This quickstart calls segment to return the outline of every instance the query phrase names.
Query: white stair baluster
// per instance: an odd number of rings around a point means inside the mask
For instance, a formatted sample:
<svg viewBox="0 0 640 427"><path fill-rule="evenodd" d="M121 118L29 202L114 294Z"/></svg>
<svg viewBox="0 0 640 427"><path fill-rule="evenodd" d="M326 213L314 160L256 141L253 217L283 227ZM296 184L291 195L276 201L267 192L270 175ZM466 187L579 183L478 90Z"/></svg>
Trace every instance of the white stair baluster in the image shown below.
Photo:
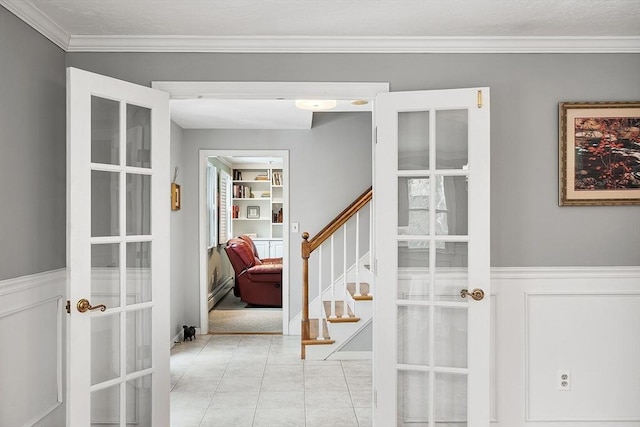
<svg viewBox="0 0 640 427"><path fill-rule="evenodd" d="M336 318L336 309L335 286L335 265L334 240L334 236L332 233L330 241L330 249L331 267L330 279L331 293L331 299L330 318Z"/></svg>
<svg viewBox="0 0 640 427"><path fill-rule="evenodd" d="M318 328L318 333L317 340L325 340L323 328L324 321L323 316L324 309L323 305L322 284L322 245L320 245L318 249L319 249L319 266L318 279L319 299L318 297L319 305Z"/></svg>
<svg viewBox="0 0 640 427"><path fill-rule="evenodd" d="M347 227L346 222L343 226L343 274L344 296L345 306L346 304L348 291L347 286ZM344 310L342 316L344 318L348 317L346 309Z"/></svg>
<svg viewBox="0 0 640 427"><path fill-rule="evenodd" d="M355 289L355 295L360 297L361 293L360 287L359 264L359 240L360 214L360 210L356 214L356 222L355 245L355 276L356 280Z"/></svg>

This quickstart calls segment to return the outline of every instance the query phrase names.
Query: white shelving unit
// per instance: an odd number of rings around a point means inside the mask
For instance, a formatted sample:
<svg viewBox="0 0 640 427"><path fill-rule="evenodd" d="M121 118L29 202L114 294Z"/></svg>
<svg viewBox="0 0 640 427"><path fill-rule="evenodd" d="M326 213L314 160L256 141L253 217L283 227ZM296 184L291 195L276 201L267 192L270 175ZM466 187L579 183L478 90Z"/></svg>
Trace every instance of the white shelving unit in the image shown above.
<svg viewBox="0 0 640 427"><path fill-rule="evenodd" d="M244 234L250 235L256 244L260 257L282 257L283 248L282 238L283 234L282 218L283 206L283 185L282 168L264 164L242 165L232 170L232 236L238 236Z"/></svg>

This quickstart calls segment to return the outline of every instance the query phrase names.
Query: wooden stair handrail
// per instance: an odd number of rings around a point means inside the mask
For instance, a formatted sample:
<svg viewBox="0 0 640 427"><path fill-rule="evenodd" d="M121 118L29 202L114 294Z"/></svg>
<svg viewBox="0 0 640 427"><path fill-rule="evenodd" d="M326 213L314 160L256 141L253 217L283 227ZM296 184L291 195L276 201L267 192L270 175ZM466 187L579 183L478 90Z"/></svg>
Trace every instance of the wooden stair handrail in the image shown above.
<svg viewBox="0 0 640 427"><path fill-rule="evenodd" d="M309 240L309 232L303 232L302 236L303 240L301 245L302 259L303 293L302 309L301 332L301 358L305 360L305 347L308 343L310 338L309 311L309 292L308 261L311 253L316 249L342 226L371 200L373 195L372 187L369 187L366 191L329 223L318 233ZM322 319L319 319L319 327L322 327Z"/></svg>
<svg viewBox="0 0 640 427"><path fill-rule="evenodd" d="M303 240L303 258L305 254L304 247L306 242L308 242L309 255L350 219L354 215L372 199L373 194L372 187L370 187L363 193L350 205L331 221L319 232L309 240L309 233L305 231L302 235Z"/></svg>

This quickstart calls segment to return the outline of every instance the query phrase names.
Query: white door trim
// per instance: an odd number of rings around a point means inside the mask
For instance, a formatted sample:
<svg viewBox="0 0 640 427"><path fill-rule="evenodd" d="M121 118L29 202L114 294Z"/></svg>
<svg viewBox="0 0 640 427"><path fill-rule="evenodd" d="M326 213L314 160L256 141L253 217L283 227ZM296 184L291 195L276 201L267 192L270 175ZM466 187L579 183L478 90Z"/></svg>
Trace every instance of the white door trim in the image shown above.
<svg viewBox="0 0 640 427"><path fill-rule="evenodd" d="M283 174L284 178L283 195L283 250L285 255L283 259L282 298L282 328L284 335L288 335L289 317L289 230L288 226L289 222L289 150L207 150L199 150L198 168L199 172L199 200L198 204L199 220L199 246L198 257L200 266L199 271L200 295L201 333L207 334L209 325L208 318L208 291L207 268L207 233L208 215L206 203L207 197L207 189L203 184L206 180L206 170L209 157L279 157L283 159Z"/></svg>
<svg viewBox="0 0 640 427"><path fill-rule="evenodd" d="M373 102L378 94L389 92L389 83L385 82L226 82L204 81L153 81L151 87L169 93L171 99L186 99L203 97L217 99L310 99L361 99ZM200 317L201 333L208 334L208 309L207 300L208 296L206 280L206 245L204 233L205 222L202 205L199 205L199 267L200 289ZM289 335L289 320L292 316L289 310L288 263L282 266L287 272L287 289L283 288L283 334ZM285 218L285 227L283 231L283 240L286 233L287 246L283 248L288 255L288 225ZM227 153L234 150L210 150L214 152L222 152ZM375 133L372 129L372 144L375 144ZM199 157L199 170L203 165L202 157ZM375 113L372 113L372 128L375 117ZM199 199L202 203L202 192ZM288 174L284 175L288 180Z"/></svg>
<svg viewBox="0 0 640 427"><path fill-rule="evenodd" d="M202 97L212 99L243 99L247 100L274 99L355 99L374 100L378 93L389 92L389 83L375 82L371 83L353 82L224 82L202 81L189 82L177 81L153 81L152 88L161 90L170 94L170 99L188 99Z"/></svg>

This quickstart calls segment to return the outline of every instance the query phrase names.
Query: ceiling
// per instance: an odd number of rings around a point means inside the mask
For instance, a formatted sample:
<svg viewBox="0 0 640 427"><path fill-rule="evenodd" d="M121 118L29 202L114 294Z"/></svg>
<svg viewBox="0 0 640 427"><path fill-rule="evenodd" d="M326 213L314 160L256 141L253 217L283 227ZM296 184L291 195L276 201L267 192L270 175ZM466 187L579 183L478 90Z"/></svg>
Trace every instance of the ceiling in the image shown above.
<svg viewBox="0 0 640 427"><path fill-rule="evenodd" d="M172 120L185 129L294 129L308 129L312 128L313 111L300 109L295 106L295 101L290 99L273 100L205 99L199 99L172 99L170 103ZM371 112L371 104L359 105L352 105L350 100L339 100L335 108L331 108L330 112Z"/></svg>
<svg viewBox="0 0 640 427"><path fill-rule="evenodd" d="M66 51L227 52L575 52L640 52L640 2L635 0L274 0L0 0L1 4ZM309 129L313 113L296 109L292 101L208 100L172 100L172 118L184 128L246 128ZM333 111L354 110L346 101ZM357 109L370 111L369 105Z"/></svg>
<svg viewBox="0 0 640 427"><path fill-rule="evenodd" d="M294 52L450 52L631 51L640 52L640 8L637 0L300 0L0 0L1 4L68 51L229 51Z"/></svg>

